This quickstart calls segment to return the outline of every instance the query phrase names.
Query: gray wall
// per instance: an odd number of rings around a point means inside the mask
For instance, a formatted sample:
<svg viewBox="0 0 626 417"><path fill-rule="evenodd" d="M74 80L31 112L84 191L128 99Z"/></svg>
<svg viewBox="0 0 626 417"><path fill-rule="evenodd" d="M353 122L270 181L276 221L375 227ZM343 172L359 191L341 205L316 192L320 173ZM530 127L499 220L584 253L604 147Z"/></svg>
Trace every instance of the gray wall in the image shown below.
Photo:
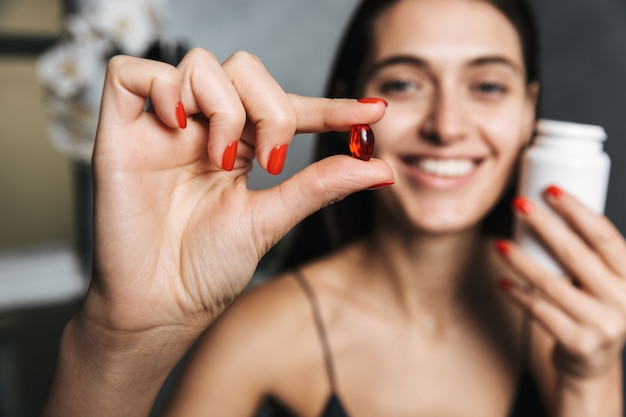
<svg viewBox="0 0 626 417"><path fill-rule="evenodd" d="M537 13L542 34L544 74L542 106L544 117L603 125L609 136L606 147L613 161L607 213L622 231L626 231L626 195L621 191L626 181L626 141L626 0L530 0ZM210 49L222 60L235 50L242 49L258 55L285 90L300 94L321 95L334 48L346 20L357 0L245 0L211 1L187 0L173 2L172 29L178 37L189 41L191 45ZM268 186L296 171L309 160L310 136L295 139L290 151L284 174L276 179L256 169L251 176L251 187L258 188Z"/></svg>

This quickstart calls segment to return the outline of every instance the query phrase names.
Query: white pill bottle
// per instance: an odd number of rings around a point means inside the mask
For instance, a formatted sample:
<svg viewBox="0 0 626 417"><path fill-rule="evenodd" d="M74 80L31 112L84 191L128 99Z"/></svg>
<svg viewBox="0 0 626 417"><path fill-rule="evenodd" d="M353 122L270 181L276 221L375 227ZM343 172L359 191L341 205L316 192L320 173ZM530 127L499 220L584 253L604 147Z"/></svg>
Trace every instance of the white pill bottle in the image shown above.
<svg viewBox="0 0 626 417"><path fill-rule="evenodd" d="M550 210L545 202L544 194L547 187L555 185L576 198L595 213L604 213L608 185L610 166L610 159L603 149L606 133L600 126L542 119L537 122L535 142L524 152L521 161L519 187L518 194L527 198L536 206ZM516 221L514 228L514 239L535 261L551 273L565 276L566 272L553 258L543 244L523 222Z"/></svg>

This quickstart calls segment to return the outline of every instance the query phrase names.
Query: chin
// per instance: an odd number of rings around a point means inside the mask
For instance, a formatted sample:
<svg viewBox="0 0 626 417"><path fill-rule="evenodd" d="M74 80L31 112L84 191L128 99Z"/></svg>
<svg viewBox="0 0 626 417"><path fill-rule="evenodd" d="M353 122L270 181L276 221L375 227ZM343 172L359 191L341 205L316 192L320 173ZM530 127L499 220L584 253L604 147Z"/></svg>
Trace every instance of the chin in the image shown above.
<svg viewBox="0 0 626 417"><path fill-rule="evenodd" d="M396 205L392 207L384 204L382 209L383 221L394 229L412 234L447 235L458 233L462 234L480 228L481 216L470 216L472 210L454 209L447 209L439 207L421 207L418 205L402 208Z"/></svg>
<svg viewBox="0 0 626 417"><path fill-rule="evenodd" d="M411 227L414 232L418 234L439 235L464 234L471 231L478 230L479 222L467 219L435 218L420 218L411 222Z"/></svg>

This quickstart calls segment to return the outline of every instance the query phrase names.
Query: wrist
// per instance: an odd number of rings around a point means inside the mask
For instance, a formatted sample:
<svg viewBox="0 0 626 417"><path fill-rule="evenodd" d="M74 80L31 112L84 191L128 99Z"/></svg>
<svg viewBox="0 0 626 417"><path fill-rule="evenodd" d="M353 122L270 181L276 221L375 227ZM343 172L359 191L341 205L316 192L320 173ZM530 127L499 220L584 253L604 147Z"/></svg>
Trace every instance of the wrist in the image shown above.
<svg viewBox="0 0 626 417"><path fill-rule="evenodd" d="M125 416L148 415L162 386L170 372L186 352L191 342L184 338L177 340L174 334L164 337L162 332L155 331L140 333L122 332L103 327L86 319L83 313L79 313L70 320L63 331L57 367L43 415L47 417L75 417L87 415L97 417L114 415ZM89 399L85 403L80 399Z"/></svg>
<svg viewBox="0 0 626 417"><path fill-rule="evenodd" d="M583 378L560 376L558 380L557 405L557 416L591 416L622 417L623 410L622 387L622 374L621 363L618 363L603 375L599 375L591 378Z"/></svg>

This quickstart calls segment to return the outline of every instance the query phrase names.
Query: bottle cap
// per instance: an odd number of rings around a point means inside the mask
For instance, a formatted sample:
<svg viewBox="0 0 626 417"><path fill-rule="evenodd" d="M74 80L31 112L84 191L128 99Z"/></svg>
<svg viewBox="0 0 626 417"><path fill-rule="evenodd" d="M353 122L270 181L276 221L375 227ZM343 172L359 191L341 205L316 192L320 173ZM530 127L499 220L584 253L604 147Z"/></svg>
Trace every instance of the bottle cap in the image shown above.
<svg viewBox="0 0 626 417"><path fill-rule="evenodd" d="M601 126L553 120L542 119L537 122L536 129L537 134L540 135L556 137L564 137L581 139L601 142L606 140L607 136L605 130Z"/></svg>

